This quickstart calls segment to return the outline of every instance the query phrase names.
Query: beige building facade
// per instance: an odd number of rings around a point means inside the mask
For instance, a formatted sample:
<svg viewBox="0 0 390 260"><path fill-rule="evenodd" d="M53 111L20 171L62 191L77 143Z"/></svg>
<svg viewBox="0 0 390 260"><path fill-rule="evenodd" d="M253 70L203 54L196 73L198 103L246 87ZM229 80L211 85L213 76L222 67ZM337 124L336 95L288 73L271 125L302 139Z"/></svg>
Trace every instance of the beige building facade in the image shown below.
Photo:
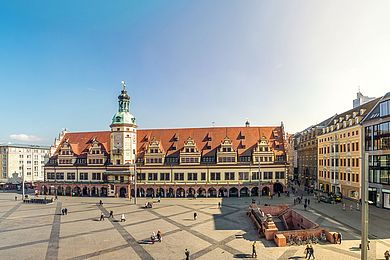
<svg viewBox="0 0 390 260"><path fill-rule="evenodd" d="M327 192L337 193L341 193L344 197L348 197L354 199L360 199L360 189L362 172L361 163L363 152L362 136L363 132L361 122L363 118L367 115L376 103L378 99L375 99L355 108L334 117L331 122L327 125L317 137L318 143L318 180L319 188Z"/></svg>

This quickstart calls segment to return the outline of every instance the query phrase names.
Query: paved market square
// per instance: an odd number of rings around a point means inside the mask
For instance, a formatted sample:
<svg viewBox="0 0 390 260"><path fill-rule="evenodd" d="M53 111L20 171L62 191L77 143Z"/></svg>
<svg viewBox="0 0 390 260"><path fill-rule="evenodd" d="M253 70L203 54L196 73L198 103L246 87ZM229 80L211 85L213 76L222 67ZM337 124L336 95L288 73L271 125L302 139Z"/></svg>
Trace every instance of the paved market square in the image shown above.
<svg viewBox="0 0 390 260"><path fill-rule="evenodd" d="M0 193L0 259L176 259L184 259L184 249L189 249L191 254L190 259L241 259L250 258L252 242L257 241L258 259L305 259L304 246L291 246L280 248L275 247L274 243L259 238L246 213L249 204L252 198L230 198L162 199L158 204L156 199L138 199L137 205L128 199L85 197L60 197L53 204L26 204L14 199L15 193ZM340 246L327 243L314 245L316 259L360 259L359 241L360 219L360 212L355 210L351 212L343 211L340 205L311 203L309 210L304 212L302 205L292 206L305 216L332 231L337 231L343 233L343 242ZM370 232L371 242L370 259L384 259L383 252L390 247L390 211L370 207ZM283 197L271 199L262 197L256 198L262 204L292 203L294 197ZM158 230L162 232L162 242L150 243L150 235ZM102 211L107 217L112 209L115 218L98 221ZM152 210L141 208L148 201L154 201ZM60 210L65 207L69 210L68 215L62 215ZM126 222L119 221L122 212L126 217ZM192 219L195 211L198 215L197 220ZM103 206L98 205L99 199L103 200ZM218 202L222 202L222 207L218 208Z"/></svg>

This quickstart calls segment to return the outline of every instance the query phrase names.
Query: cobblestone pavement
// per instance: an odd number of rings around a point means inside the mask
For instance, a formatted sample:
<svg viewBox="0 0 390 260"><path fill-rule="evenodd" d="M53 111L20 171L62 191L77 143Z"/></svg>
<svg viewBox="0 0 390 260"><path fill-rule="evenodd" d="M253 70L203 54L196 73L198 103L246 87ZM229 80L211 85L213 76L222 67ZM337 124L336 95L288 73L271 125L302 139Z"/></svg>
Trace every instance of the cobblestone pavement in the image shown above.
<svg viewBox="0 0 390 260"><path fill-rule="evenodd" d="M304 259L304 246L294 246L282 248L275 247L273 243L259 238L245 213L252 198L162 199L160 203L154 203L153 209L144 209L140 207L152 199L139 199L137 206L127 199L106 198L90 198L60 197L55 203L47 205L33 204L25 204L13 200L15 193L0 193L0 259L165 259L184 259L184 249L189 249L192 259L235 259L250 258L252 241L257 241L258 259ZM316 259L360 259L359 240L359 211L344 212L339 205L319 204L312 202L308 210L304 212L302 204L294 206L296 210L330 230L342 232L344 241L341 245L321 244L314 246ZM383 252L390 247L390 231L387 210L375 209L372 225L370 259L384 259ZM283 197L271 199L261 197L256 199L264 204L292 203L293 197ZM150 243L151 232L161 230L163 235L162 242ZM114 218L99 221L101 212L108 216L110 211L114 211ZM68 210L68 215L60 215L61 210L65 206ZM127 217L125 222L119 222L122 212ZM96 205L99 199L103 199L103 206ZM192 217L195 211L198 216L196 220ZM222 202L222 208L218 209L218 202Z"/></svg>

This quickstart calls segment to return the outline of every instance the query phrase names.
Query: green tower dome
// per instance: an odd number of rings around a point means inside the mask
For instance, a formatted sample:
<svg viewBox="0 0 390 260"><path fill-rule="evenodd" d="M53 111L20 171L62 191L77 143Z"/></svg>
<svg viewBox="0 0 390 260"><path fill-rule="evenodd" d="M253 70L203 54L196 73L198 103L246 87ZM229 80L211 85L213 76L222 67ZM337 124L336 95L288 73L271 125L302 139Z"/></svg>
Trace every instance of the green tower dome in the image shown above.
<svg viewBox="0 0 390 260"><path fill-rule="evenodd" d="M122 89L121 93L118 97L118 104L119 102L118 112L115 113L112 119L112 124L130 124L134 125L136 124L135 117L129 112L130 106L130 98L127 93L126 88L125 82L123 80L122 83Z"/></svg>

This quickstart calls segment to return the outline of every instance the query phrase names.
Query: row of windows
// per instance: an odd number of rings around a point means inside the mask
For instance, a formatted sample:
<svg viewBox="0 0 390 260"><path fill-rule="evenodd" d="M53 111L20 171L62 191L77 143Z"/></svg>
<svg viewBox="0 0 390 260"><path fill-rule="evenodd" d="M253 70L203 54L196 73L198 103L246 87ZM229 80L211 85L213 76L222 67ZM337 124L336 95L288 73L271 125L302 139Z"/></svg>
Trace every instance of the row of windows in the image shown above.
<svg viewBox="0 0 390 260"><path fill-rule="evenodd" d="M104 160L102 159L89 159L88 162L90 164L103 164L104 162Z"/></svg>
<svg viewBox="0 0 390 260"><path fill-rule="evenodd" d="M149 164L156 163L160 163L161 165L162 161L162 158L146 158L146 163Z"/></svg>
<svg viewBox="0 0 390 260"><path fill-rule="evenodd" d="M332 172L326 171L328 172L323 171L319 171L319 177L326 179L333 179L345 181L351 182L349 181L355 182L359 182L359 174L355 173L336 172Z"/></svg>
<svg viewBox="0 0 390 260"><path fill-rule="evenodd" d="M199 158L197 157L181 157L180 160L181 158L181 163L199 163Z"/></svg>
<svg viewBox="0 0 390 260"><path fill-rule="evenodd" d="M232 156L219 156L218 159L218 163L235 163L237 162L236 157ZM200 163L200 158L198 157L180 157L180 162L183 163ZM254 158L254 163L258 163L260 158L260 162L273 162L274 157L270 156L257 156L255 157ZM146 158L145 161L146 164L151 164L155 163L157 164L161 164L163 160L161 156L160 158ZM214 163L215 161L215 157L207 156L203 157L201 157L201 161L204 163ZM178 161L178 157L166 157L165 159L165 163L177 163ZM239 162L251 162L251 156L240 156L239 158ZM276 160L280 162L283 162L285 157L282 155L278 155L277 157L276 155ZM140 158L139 157L138 162L138 163L142 163L144 159Z"/></svg>
<svg viewBox="0 0 390 260"><path fill-rule="evenodd" d="M352 136L358 136L359 131L357 130L355 131L353 131L341 134L339 136L340 139ZM320 143L333 140L333 138L331 135L330 137L319 139L319 141Z"/></svg>
<svg viewBox="0 0 390 260"><path fill-rule="evenodd" d="M170 174L162 172L160 174L156 173L138 173L137 179L141 181L147 180L150 181L170 181ZM271 179L285 179L285 171L278 171L274 173L272 172L261 172L259 175L259 172L252 172L252 180L258 180L262 179L266 180ZM237 176L235 172L224 172L224 180L237 180L238 176L238 180L249 180L249 172L239 172ZM206 181L206 174L207 173L203 172L199 174L196 172L190 172L186 174L187 178L186 180L191 181ZM173 181L184 181L185 179L185 173L175 172L173 175ZM210 180L215 181L221 181L221 172L210 172ZM264 176L261 179L261 173Z"/></svg>
<svg viewBox="0 0 390 260"><path fill-rule="evenodd" d="M72 164L72 159L60 159L59 162L59 164Z"/></svg>
<svg viewBox="0 0 390 260"><path fill-rule="evenodd" d="M346 167L359 167L359 158L339 158L341 159L335 158L337 159L320 159L319 162L319 166L334 166L339 167L337 166Z"/></svg>
<svg viewBox="0 0 390 260"><path fill-rule="evenodd" d="M62 172L52 173L54 172L49 172L46 174L46 178L49 180L64 180L64 178L65 174ZM100 173L92 173L91 180L101 180L102 174ZM89 180L89 174L87 173L79 173L79 180ZM76 178L76 174L74 173L66 173L66 179L69 180L75 180Z"/></svg>
<svg viewBox="0 0 390 260"><path fill-rule="evenodd" d="M351 143L337 145L339 144L337 144L333 146L321 147L319 149L319 154L324 154L338 152L344 152L359 151L359 142L353 142Z"/></svg>

